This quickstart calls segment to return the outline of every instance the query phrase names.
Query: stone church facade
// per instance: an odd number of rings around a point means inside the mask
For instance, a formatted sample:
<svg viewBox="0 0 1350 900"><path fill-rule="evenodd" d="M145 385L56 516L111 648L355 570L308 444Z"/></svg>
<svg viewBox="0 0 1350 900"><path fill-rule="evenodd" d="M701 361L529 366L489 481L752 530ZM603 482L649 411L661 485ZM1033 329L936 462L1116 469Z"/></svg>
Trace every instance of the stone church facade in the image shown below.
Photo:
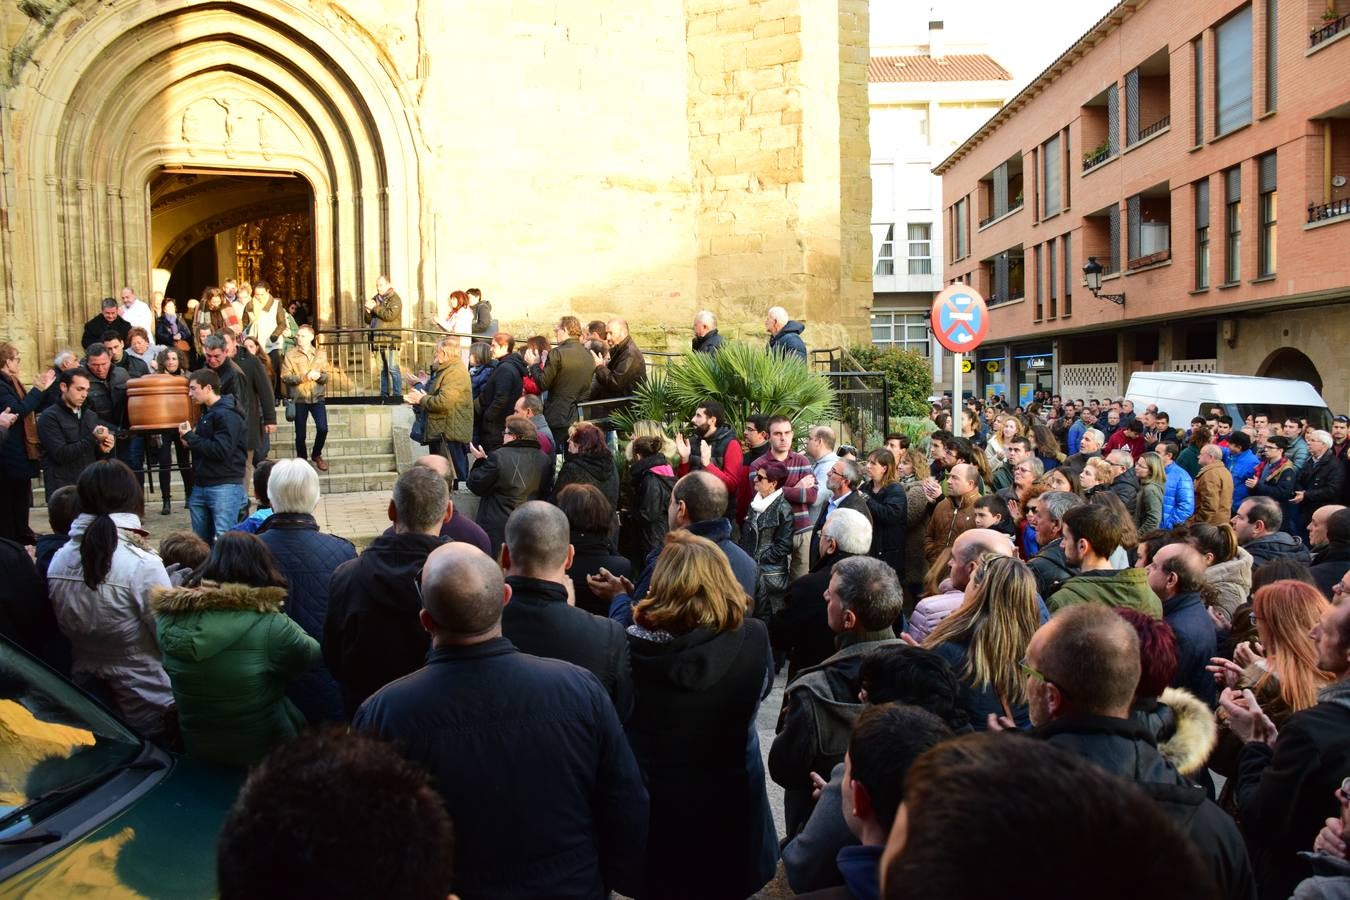
<svg viewBox="0 0 1350 900"><path fill-rule="evenodd" d="M562 315L626 315L644 344L684 343L693 312L708 307L720 315L724 333L760 339L765 309L778 304L806 322L808 343L821 347L865 339L870 298L867 0L504 0L498 3L440 3L433 0L2 0L3 108L0 120L0 291L4 305L0 336L41 357L78 342L82 323L125 283L144 295L197 252L290 215L305 259L287 263L279 238L274 250L293 290L306 290L324 326L356 326L359 302L387 272L405 300L406 325L420 325L451 290L479 286L503 325L524 333ZM221 251L214 272L219 281L236 272L230 252Z"/></svg>

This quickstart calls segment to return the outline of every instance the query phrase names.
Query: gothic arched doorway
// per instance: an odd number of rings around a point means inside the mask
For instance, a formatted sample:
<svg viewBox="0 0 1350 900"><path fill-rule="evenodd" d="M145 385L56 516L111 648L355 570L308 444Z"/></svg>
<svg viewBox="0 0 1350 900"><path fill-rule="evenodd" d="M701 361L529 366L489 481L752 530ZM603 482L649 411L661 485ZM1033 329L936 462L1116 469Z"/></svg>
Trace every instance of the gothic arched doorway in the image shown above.
<svg viewBox="0 0 1350 900"><path fill-rule="evenodd" d="M313 240L311 269L316 318L323 324L352 324L358 298L371 293L376 276L385 272L410 290L404 310L416 309L423 261L430 254L430 213L422 207L416 123L408 114L407 80L355 18L334 29L323 7L273 0L182 0L173 4L142 0L106 4L75 0L47 17L32 19L18 42L7 130L17 137L11 159L12 210L24 227L12 229L12 252L29 260L9 289L23 300L18 330L44 354L73 342L99 300L126 283L147 294L165 252L185 254L209 236L249 220L230 221L206 235L213 212L176 228L158 228L153 207L158 179L169 173L289 183L306 194ZM299 211L264 207L253 219Z"/></svg>
<svg viewBox="0 0 1350 900"><path fill-rule="evenodd" d="M1296 380L1308 382L1320 393L1323 386L1323 380L1315 365L1307 355L1293 347L1282 347L1270 353L1257 369L1256 376Z"/></svg>

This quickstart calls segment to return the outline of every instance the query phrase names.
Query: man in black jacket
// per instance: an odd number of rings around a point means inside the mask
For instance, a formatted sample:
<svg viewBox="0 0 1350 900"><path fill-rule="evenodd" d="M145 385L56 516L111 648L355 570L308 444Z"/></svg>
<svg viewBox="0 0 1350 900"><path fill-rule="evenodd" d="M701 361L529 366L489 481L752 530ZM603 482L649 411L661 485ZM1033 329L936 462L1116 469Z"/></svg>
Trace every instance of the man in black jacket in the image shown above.
<svg viewBox="0 0 1350 900"><path fill-rule="evenodd" d="M476 403L481 412L481 448L490 453L502 445L506 418L513 414L514 406L523 393L523 379L529 368L527 358L535 356L535 351L527 348L515 350L499 360L482 389Z"/></svg>
<svg viewBox="0 0 1350 900"><path fill-rule="evenodd" d="M897 643L893 626L903 607L903 595L894 569L880 560L862 555L835 564L827 590L827 626L834 635L837 652L819 664L803 670L786 687L776 735L768 756L769 775L785 789L784 807L787 835L795 835L809 816L813 805L811 772L826 773L843 760L851 727L863 705L858 698L858 674L864 655L873 648Z"/></svg>
<svg viewBox="0 0 1350 900"><path fill-rule="evenodd" d="M120 305L115 298L108 297L102 300L100 314L89 320L84 326L81 344L81 348L87 348L91 345L102 341L103 335L108 330L115 330L124 341L128 338L131 326L128 321L120 317Z"/></svg>
<svg viewBox="0 0 1350 900"><path fill-rule="evenodd" d="M1342 508L1327 517L1325 526L1326 542L1320 547L1310 571L1315 582L1329 600L1335 600L1334 588L1350 568L1350 509Z"/></svg>
<svg viewBox="0 0 1350 900"><path fill-rule="evenodd" d="M1343 493L1346 473L1344 464L1331 449L1333 440L1326 431L1314 430L1308 433L1306 440L1310 455L1298 476L1297 487L1293 500L1300 512L1299 518L1306 528L1319 508L1331 504L1339 504ZM1308 539L1309 544L1315 543ZM1308 537L1305 530L1304 537Z"/></svg>
<svg viewBox="0 0 1350 900"><path fill-rule="evenodd" d="M724 346L724 340L717 329L716 317L711 311L703 310L696 314L693 324L693 331L692 348L694 352L714 354Z"/></svg>
<svg viewBox="0 0 1350 900"><path fill-rule="evenodd" d="M127 374L125 370L113 366L110 353L102 343L95 343L89 346L84 363L84 371L89 375L89 389L84 407L91 412L111 430L115 432L121 428L125 413Z"/></svg>
<svg viewBox="0 0 1350 900"><path fill-rule="evenodd" d="M250 473L255 460L265 459L270 449L270 437L276 430L276 403L271 381L262 363L237 342L235 335L227 330L224 335L227 353L241 372L240 393L246 400L247 408L244 412L247 430L248 469Z"/></svg>
<svg viewBox="0 0 1350 900"><path fill-rule="evenodd" d="M115 444L114 434L97 416L84 407L90 384L89 375L82 369L69 369L61 372L57 382L61 400L43 411L37 421L38 440L43 462L44 495L48 501L59 487L75 484L84 468L95 461L110 456Z"/></svg>
<svg viewBox="0 0 1350 900"><path fill-rule="evenodd" d="M468 488L481 499L475 520L488 535L494 557L504 542L506 523L512 512L521 505L540 496L549 457L541 449L534 424L526 418L513 415L506 419L502 447L489 453L471 444L469 450L475 459L467 479Z"/></svg>
<svg viewBox="0 0 1350 900"><path fill-rule="evenodd" d="M1048 601L1064 582L1078 574L1068 561L1062 544L1064 531L1063 516L1065 512L1083 503L1082 498L1072 493L1053 491L1042 495L1034 501L1036 507L1028 512L1028 520L1034 529L1039 551L1028 563L1037 583L1037 590L1042 600Z"/></svg>
<svg viewBox="0 0 1350 900"><path fill-rule="evenodd" d="M189 399L203 406L203 413L195 427L185 420L178 425L179 436L192 452L194 483L187 505L194 533L210 544L240 520L239 512L246 499L243 483L245 459L243 419L235 405L235 397L221 397L219 377L209 369L200 369L189 376L188 385Z"/></svg>
<svg viewBox="0 0 1350 900"><path fill-rule="evenodd" d="M860 513L852 509L840 509L830 516L820 534L819 542L820 558L807 574L796 579L787 586L783 610L774 613L769 622L770 635L776 654L785 654L788 661L787 677L790 682L801 670L819 664L835 651L835 634L829 629L825 596L835 564L851 557L868 555L872 538L872 524Z"/></svg>
<svg viewBox="0 0 1350 900"><path fill-rule="evenodd" d="M607 691L621 721L626 721L633 705L633 690L627 641L623 626L613 620L592 614L568 602L574 590L567 572L572 563L574 550L569 541L569 522L559 507L542 501L530 501L515 510L507 521L502 559L513 598L502 614L502 634L520 650L535 656L565 660L593 672Z"/></svg>
<svg viewBox="0 0 1350 900"><path fill-rule="evenodd" d="M810 563L813 567L820 559L819 538L830 515L838 508L851 509L863 514L871 525L872 518L866 497L857 490L863 479L862 472L856 461L839 458L833 462L827 474L825 488L830 496L821 507L810 537Z"/></svg>
<svg viewBox="0 0 1350 900"><path fill-rule="evenodd" d="M430 553L444 542L439 530L451 514L448 485L443 475L426 466L414 466L398 477L387 512L396 532L377 537L356 559L341 563L333 573L329 587L329 605L321 643L325 664L341 687L345 709L348 717L372 694L383 686L421 667L430 641L417 616L422 604L416 579Z"/></svg>
<svg viewBox="0 0 1350 900"><path fill-rule="evenodd" d="M593 356L581 341L582 332L579 320L574 316L564 316L555 329L556 346L549 351L542 371L535 365L533 372L540 389L548 394L545 416L553 433L555 447L566 447L568 430L576 412L578 403L586 399L590 390L596 365Z"/></svg>
<svg viewBox="0 0 1350 900"><path fill-rule="evenodd" d="M377 692L357 711L353 725L392 743L431 773L455 824L457 836L456 890L464 896L598 898L613 890L634 897L642 888L649 810L647 790L614 708L598 680L584 669L559 660L537 658L518 651L502 634L502 613L513 594L496 563L474 548L453 542L428 556L421 580L423 605L418 617L433 641L425 667Z"/></svg>
<svg viewBox="0 0 1350 900"><path fill-rule="evenodd" d="M1115 475L1108 489L1116 494L1125 506L1126 510L1134 513L1140 487L1137 475L1133 472L1134 460L1129 450L1123 448L1111 451L1106 457Z"/></svg>
<svg viewBox="0 0 1350 900"><path fill-rule="evenodd" d="M1140 652L1137 632L1110 607L1092 603L1066 607L1036 632L1028 646L1024 666L1033 736L1075 753L1145 791L1190 838L1223 898L1256 898L1250 860L1236 824L1196 786L1185 779L1158 751L1151 729L1130 717L1131 704L1140 676ZM1011 729L1014 725L1006 719L991 721L989 727Z"/></svg>
<svg viewBox="0 0 1350 900"><path fill-rule="evenodd" d="M1316 667L1335 674L1338 679L1322 688L1316 705L1293 714L1278 732L1261 710L1252 692L1224 689L1219 703L1228 714L1231 731L1245 743L1239 758L1235 799L1253 853L1262 897L1287 897L1309 870L1297 854L1310 850L1326 818L1341 815L1335 794L1350 767L1350 650L1350 574L1337 584L1335 604L1327 608L1311 635L1317 653Z"/></svg>

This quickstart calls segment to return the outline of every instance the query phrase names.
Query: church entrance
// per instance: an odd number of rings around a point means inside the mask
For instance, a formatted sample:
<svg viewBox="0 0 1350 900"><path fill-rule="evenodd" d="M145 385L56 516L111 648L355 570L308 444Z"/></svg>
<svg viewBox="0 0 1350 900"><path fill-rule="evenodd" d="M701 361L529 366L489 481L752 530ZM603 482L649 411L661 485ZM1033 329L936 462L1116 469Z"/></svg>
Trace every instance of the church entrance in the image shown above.
<svg viewBox="0 0 1350 900"><path fill-rule="evenodd" d="M151 239L157 289L176 301L181 309L189 298L199 298L207 286L222 286L227 279L252 283L265 278L274 295L286 301L299 301L312 311L316 294L314 215L314 193L308 181L297 175L165 166L150 177Z"/></svg>

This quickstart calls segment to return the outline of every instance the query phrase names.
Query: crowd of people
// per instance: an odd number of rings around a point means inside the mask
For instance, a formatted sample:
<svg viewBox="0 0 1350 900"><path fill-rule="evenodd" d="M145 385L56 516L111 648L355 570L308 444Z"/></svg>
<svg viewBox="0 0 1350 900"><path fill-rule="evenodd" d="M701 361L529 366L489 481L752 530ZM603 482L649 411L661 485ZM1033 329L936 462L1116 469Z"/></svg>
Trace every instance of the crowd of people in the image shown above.
<svg viewBox="0 0 1350 900"><path fill-rule="evenodd" d="M160 355L158 371L182 372L203 415L166 437L188 450L193 530L146 543L143 484L98 409L126 352L101 332L82 360L24 391L17 353L0 345L2 400L26 417L49 391L58 399L36 422L52 534L0 541L22 588L3 604L2 632L106 702L146 738L212 764L252 770L220 837L219 882L223 898L276 894L504 897L750 897L780 873L795 893L819 897L1134 896L1142 882L1164 897L1322 897L1350 892L1345 810L1350 800L1350 509L1344 501L1350 417L1336 416L1331 433L1259 414L1237 424L1216 408L1179 433L1164 411L1118 402L935 406L928 428L854 449L830 423L733 412L708 398L683 422L639 421L621 432L608 416L626 407L646 368L624 320L559 319L552 341L503 333L464 345L457 315L486 303L456 299L430 371L402 396L418 409L429 453L398 476L388 503L389 529L362 551L318 526L325 365L306 324L273 371L321 428L313 452L266 463L268 385L248 373L272 349L242 347L223 302L196 306L224 320L201 337L201 363ZM785 364L805 358L801 324L772 309L765 325ZM31 478L28 432L11 418L3 446L6 472ZM784 687L773 740L762 747L756 717L779 676ZM395 341L371 343L392 394L404 388ZM692 351L720 352L714 316L694 319ZM398 297L385 279L367 309L373 334ZM479 500L473 516L454 504L461 483ZM784 789L781 830L770 801L769 779Z"/></svg>

